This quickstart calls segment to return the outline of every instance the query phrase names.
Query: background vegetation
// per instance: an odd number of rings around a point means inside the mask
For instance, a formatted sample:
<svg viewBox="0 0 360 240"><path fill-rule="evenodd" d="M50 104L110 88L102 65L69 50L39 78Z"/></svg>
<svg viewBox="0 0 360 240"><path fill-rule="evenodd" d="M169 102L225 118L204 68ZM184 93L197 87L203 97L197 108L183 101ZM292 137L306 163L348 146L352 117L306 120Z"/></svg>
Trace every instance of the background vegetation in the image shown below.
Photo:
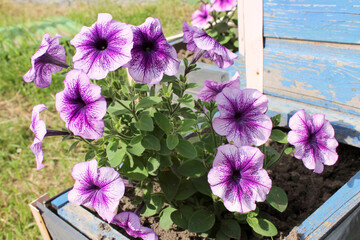
<svg viewBox="0 0 360 240"><path fill-rule="evenodd" d="M35 158L29 148L33 138L33 134L29 129L32 107L43 102L49 109L41 114L48 127L54 129L60 129L65 126L58 116L55 107L55 94L63 89L64 74L60 73L56 74L50 87L45 89L38 89L31 83L26 83L21 79L31 66L30 59L40 45L42 33L35 35L33 34L40 29L28 28L37 24L41 19L62 16L79 24L78 32L82 25L89 26L96 21L98 12L108 12L117 20L138 26L149 16L161 18L163 30L166 36L181 32L183 21L189 21L191 14L196 8L185 4L180 0L160 0L156 3L124 5L117 4L113 2L102 2L90 5L62 6L52 5L18 4L2 0L0 4L0 125L0 187L0 239L42 239L28 207L30 202L46 192L52 196L70 187L74 183L70 173L75 162L83 161L85 153L85 146L79 144L73 152L68 153L71 142L61 142L61 138L46 138L44 142L44 163L46 167L39 171L36 170ZM68 41L73 36L67 36L63 41L68 53L73 53L74 49L69 45ZM68 63L72 60L68 54Z"/></svg>

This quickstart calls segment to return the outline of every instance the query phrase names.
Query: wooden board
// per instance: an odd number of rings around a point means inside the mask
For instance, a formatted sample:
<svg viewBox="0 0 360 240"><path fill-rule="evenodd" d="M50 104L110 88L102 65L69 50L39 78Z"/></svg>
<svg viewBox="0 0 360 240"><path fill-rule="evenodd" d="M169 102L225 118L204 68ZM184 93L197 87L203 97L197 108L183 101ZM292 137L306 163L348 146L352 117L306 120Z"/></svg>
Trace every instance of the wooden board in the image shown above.
<svg viewBox="0 0 360 240"><path fill-rule="evenodd" d="M264 37L296 39L344 43L360 44L360 0L323 0L319 1L315 0L264 0Z"/></svg>
<svg viewBox="0 0 360 240"><path fill-rule="evenodd" d="M37 199L31 202L29 205L30 208L33 216L38 227L43 240L51 240L51 238L45 224L42 216L41 215L40 211L37 207L37 202L42 203L47 200L50 199L49 195L46 193Z"/></svg>
<svg viewBox="0 0 360 240"><path fill-rule="evenodd" d="M339 44L330 44L310 42L273 39L266 39L266 46L264 50L264 93L289 99L300 102L356 115L360 116L360 46Z"/></svg>
<svg viewBox="0 0 360 240"><path fill-rule="evenodd" d="M330 233L335 226L341 222L344 218L351 210L357 206L360 201L360 171L353 177L342 187L333 195L319 208L300 225L297 229L298 233L303 234L302 239L320 239Z"/></svg>

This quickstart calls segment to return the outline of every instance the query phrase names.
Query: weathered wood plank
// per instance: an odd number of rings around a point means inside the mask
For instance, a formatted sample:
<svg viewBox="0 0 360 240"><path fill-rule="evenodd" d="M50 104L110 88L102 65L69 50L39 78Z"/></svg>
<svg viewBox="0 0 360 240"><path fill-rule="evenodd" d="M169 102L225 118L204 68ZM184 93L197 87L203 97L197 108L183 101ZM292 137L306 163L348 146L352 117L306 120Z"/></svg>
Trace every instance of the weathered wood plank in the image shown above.
<svg viewBox="0 0 360 240"><path fill-rule="evenodd" d="M341 222L344 218L351 210L357 206L360 201L360 171L355 175L350 180L333 195L319 208L300 225L297 229L298 233L303 234L302 239L320 239L331 231L337 224Z"/></svg>
<svg viewBox="0 0 360 240"><path fill-rule="evenodd" d="M110 239L125 240L129 239L123 235L113 228L110 225L96 217L88 211L82 207L70 203L66 203L62 208L58 210L58 214L65 219L81 232L91 239Z"/></svg>
<svg viewBox="0 0 360 240"><path fill-rule="evenodd" d="M269 95L278 96L309 104L356 115L360 115L360 46L352 45L316 43L310 42L273 39L267 39L264 51L264 92Z"/></svg>
<svg viewBox="0 0 360 240"><path fill-rule="evenodd" d="M310 0L264 0L264 37L285 38L307 40L346 43L360 44L360 0L324 0L320 1Z"/></svg>
<svg viewBox="0 0 360 240"><path fill-rule="evenodd" d="M264 85L263 84L263 19L263 0L253 0L251 1L244 1L243 9L244 11L244 27L245 49L245 61L246 71L247 87L259 90L261 92L263 92Z"/></svg>

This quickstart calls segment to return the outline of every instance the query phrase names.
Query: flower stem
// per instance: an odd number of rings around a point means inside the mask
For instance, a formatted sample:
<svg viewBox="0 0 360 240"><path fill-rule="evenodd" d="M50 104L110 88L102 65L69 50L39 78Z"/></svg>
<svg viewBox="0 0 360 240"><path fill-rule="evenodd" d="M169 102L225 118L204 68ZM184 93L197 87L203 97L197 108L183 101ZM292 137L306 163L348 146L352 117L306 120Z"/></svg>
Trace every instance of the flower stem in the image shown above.
<svg viewBox="0 0 360 240"><path fill-rule="evenodd" d="M274 160L267 163L266 169L269 169L271 167L281 159L285 152L286 148L288 148L289 144L290 143L287 143L282 150L278 158Z"/></svg>
<svg viewBox="0 0 360 240"><path fill-rule="evenodd" d="M56 130L49 129L45 130L48 132L46 133L45 137L56 136L61 136L70 135L70 133L68 132Z"/></svg>

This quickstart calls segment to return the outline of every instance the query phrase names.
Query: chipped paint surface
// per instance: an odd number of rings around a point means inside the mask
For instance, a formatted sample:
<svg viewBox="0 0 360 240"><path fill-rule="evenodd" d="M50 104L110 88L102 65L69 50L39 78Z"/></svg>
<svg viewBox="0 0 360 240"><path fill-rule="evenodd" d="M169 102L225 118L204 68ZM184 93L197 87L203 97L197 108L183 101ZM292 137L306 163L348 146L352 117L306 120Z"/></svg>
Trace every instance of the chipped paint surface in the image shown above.
<svg viewBox="0 0 360 240"><path fill-rule="evenodd" d="M355 43L360 44L360 10L358 5L353 4L357 1L347 0L324 0L320 1L310 0L264 0L264 33L265 37L285 38L332 42L349 43Z"/></svg>
<svg viewBox="0 0 360 240"><path fill-rule="evenodd" d="M359 102L360 90L360 48L356 46L352 49L349 45L343 46L340 44L325 44L309 42L272 39L266 39L266 45L264 51L264 85L265 93L270 95L279 96L313 105L353 114L360 115L360 106Z"/></svg>

